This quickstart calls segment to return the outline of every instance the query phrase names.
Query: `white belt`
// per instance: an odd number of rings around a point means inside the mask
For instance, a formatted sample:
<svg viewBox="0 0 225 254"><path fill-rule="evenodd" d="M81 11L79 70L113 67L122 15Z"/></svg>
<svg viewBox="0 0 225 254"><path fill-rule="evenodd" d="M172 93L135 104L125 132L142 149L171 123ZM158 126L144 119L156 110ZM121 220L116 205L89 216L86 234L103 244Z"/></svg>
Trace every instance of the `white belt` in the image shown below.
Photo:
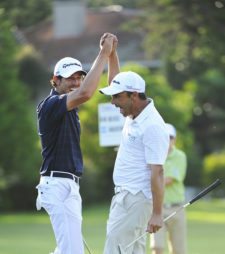
<svg viewBox="0 0 225 254"><path fill-rule="evenodd" d="M114 189L114 193L116 194L121 192L125 190L127 190L127 189L121 186L115 186Z"/></svg>

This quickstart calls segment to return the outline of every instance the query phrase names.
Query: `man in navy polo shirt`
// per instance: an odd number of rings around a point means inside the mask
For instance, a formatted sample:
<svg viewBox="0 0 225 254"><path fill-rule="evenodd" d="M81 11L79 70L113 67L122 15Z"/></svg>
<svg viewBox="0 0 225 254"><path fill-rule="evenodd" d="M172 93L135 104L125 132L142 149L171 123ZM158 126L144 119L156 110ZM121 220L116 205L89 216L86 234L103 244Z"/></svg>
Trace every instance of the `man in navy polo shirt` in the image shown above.
<svg viewBox="0 0 225 254"><path fill-rule="evenodd" d="M80 145L80 125L77 107L91 98L97 88L102 73L110 55L112 55L114 44L117 44L117 38L113 35L108 33L103 35L100 41L100 51L91 69L88 74L84 71L80 62L76 59L70 57L66 57L60 60L56 65L54 69L54 74L51 83L53 87L49 96L42 101L37 107L38 123L38 132L41 141L43 162L40 170L41 178L38 187L37 207L38 211L42 207L46 210L49 215L55 236L57 245L54 254L83 254L84 252L81 229L82 222L81 203L81 199L79 191L79 180L82 174L83 166L82 155Z"/></svg>

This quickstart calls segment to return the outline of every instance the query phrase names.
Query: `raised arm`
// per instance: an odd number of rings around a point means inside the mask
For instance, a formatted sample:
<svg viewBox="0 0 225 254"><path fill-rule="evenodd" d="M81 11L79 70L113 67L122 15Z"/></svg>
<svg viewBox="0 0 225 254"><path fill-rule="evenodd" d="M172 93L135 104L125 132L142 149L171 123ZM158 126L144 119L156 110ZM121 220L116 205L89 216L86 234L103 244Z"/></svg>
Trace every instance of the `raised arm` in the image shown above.
<svg viewBox="0 0 225 254"><path fill-rule="evenodd" d="M109 57L108 64L108 84L110 84L113 78L119 73L120 69L119 62L119 58L117 53L117 49L118 41L116 37L114 37L113 42L113 46L112 51Z"/></svg>
<svg viewBox="0 0 225 254"><path fill-rule="evenodd" d="M94 62L90 70L84 80L80 88L76 90L69 93L67 97L67 109L70 110L89 100L92 96L97 88L101 75L103 72L109 56L111 54L113 46L113 36L107 36L104 40L103 44L100 43L100 49L99 53Z"/></svg>

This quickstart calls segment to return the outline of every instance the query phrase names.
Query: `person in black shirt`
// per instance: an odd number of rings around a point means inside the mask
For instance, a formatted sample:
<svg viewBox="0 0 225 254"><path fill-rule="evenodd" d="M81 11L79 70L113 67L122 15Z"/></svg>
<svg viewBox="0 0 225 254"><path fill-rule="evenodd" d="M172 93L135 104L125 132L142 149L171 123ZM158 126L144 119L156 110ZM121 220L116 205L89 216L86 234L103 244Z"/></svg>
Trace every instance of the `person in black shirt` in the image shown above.
<svg viewBox="0 0 225 254"><path fill-rule="evenodd" d="M79 181L82 174L83 168L82 152L80 146L80 125L78 113L78 106L87 101L92 97L99 83L100 77L111 54L117 42L117 38L113 34L106 33L101 37L100 44L100 51L94 62L92 67L88 74L84 71L80 62L76 59L70 57L66 57L57 62L51 82L53 88L49 96L42 101L37 107L38 125L38 132L41 141L43 162L40 170L41 178L38 187L37 207L38 211L42 207L46 210L49 215L55 236L57 245L54 254L84 254L84 249L81 230L82 221L81 204L81 199L79 191Z"/></svg>

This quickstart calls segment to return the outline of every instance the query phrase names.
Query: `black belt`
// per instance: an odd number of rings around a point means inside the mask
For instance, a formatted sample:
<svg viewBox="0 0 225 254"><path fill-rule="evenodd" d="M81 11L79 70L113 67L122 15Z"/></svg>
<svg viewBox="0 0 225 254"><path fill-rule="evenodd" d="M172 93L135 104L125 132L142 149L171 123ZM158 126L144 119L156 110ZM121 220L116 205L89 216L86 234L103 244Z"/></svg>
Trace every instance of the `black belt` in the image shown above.
<svg viewBox="0 0 225 254"><path fill-rule="evenodd" d="M44 176L56 177L67 178L73 180L77 183L79 184L80 179L81 178L71 173L65 172L49 171L51 172L46 172L43 174L41 175Z"/></svg>

